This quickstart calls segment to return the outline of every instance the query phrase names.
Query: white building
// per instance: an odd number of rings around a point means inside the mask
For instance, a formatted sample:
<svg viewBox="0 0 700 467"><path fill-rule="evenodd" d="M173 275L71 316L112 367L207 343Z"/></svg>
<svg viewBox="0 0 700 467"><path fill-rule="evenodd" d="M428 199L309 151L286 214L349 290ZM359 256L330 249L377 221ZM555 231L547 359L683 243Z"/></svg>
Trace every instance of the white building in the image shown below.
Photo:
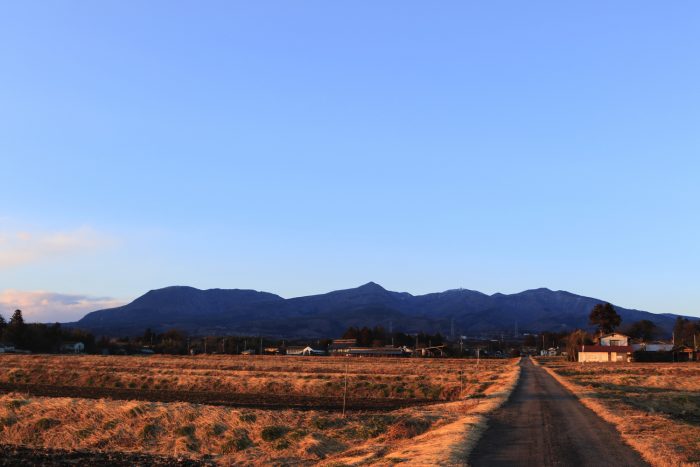
<svg viewBox="0 0 700 467"><path fill-rule="evenodd" d="M85 348L84 344L81 342L73 342L69 343L64 343L61 347L62 352L71 353L80 353L84 352Z"/></svg>
<svg viewBox="0 0 700 467"><path fill-rule="evenodd" d="M629 337L625 335L617 333L609 333L611 334L602 335L599 339L599 345L604 346L625 346L629 345Z"/></svg>
<svg viewBox="0 0 700 467"><path fill-rule="evenodd" d="M667 343L659 341L655 341L647 343L645 342L639 343L635 343L631 344L634 351L660 352L669 352L673 350L674 346L672 343Z"/></svg>
<svg viewBox="0 0 700 467"><path fill-rule="evenodd" d="M304 347L286 347L286 355L310 356L313 355L324 355L327 353L322 350L316 350L309 346Z"/></svg>

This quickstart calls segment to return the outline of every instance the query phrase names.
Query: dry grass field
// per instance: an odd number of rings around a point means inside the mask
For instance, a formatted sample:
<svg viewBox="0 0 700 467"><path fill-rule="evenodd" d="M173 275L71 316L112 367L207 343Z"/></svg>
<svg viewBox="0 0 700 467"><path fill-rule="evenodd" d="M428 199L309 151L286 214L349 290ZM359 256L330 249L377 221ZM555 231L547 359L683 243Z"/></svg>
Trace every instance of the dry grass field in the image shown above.
<svg viewBox="0 0 700 467"><path fill-rule="evenodd" d="M445 465L456 452L450 445L463 445L471 427L478 426L483 414L500 403L517 379L517 360L482 360L477 367L475 361L443 359L405 359L207 356L187 357L156 356L144 357L49 356L0 355L0 383L53 385L59 388L102 387L174 391L182 394L184 402L95 399L79 397L40 397L17 391L0 395L0 444L107 452L135 452L212 461L220 464L327 465L393 464L427 455L432 459L444 458ZM435 403L391 410L349 411L344 418L339 410L323 410L309 405L304 411L285 408L269 409L187 403L187 391L288 395L308 396L312 404L326 397L341 396L348 372L348 398L429 400Z"/></svg>
<svg viewBox="0 0 700 467"><path fill-rule="evenodd" d="M548 371L578 396L584 404L615 425L626 441L636 449L652 464L662 466L700 465L700 363L578 363L546 358L538 360Z"/></svg>
<svg viewBox="0 0 700 467"><path fill-rule="evenodd" d="M214 391L261 394L306 395L320 397L337 397L343 388L345 370L348 365L348 392L354 398L417 398L439 401L455 399L460 391L459 371L464 370L464 379L471 384L464 386L474 391L484 389L494 382L488 379L478 381L474 379L475 368L471 363L460 367L459 361L451 360L423 359L419 360L363 358L357 359L283 357L217 356L196 357L158 356L144 357L92 356L6 355L0 361L3 371L0 375L0 383L37 384L64 386L180 391Z"/></svg>

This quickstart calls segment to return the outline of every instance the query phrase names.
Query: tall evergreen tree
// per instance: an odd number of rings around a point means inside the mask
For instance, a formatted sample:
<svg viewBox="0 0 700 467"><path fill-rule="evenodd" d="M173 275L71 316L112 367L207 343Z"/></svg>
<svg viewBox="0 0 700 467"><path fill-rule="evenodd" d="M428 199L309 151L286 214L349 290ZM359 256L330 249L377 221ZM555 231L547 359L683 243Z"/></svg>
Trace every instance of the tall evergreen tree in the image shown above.
<svg viewBox="0 0 700 467"><path fill-rule="evenodd" d="M610 303L606 303L604 304L596 304L593 308L589 316L589 324L596 326L600 334L612 333L621 323L621 318Z"/></svg>
<svg viewBox="0 0 700 467"><path fill-rule="evenodd" d="M7 339L16 346L20 347L25 344L26 330L27 326L24 321L21 310L15 310L15 311L6 327L6 331Z"/></svg>
<svg viewBox="0 0 700 467"><path fill-rule="evenodd" d="M4 331L7 325L7 323L4 317L0 314L0 343L4 342Z"/></svg>

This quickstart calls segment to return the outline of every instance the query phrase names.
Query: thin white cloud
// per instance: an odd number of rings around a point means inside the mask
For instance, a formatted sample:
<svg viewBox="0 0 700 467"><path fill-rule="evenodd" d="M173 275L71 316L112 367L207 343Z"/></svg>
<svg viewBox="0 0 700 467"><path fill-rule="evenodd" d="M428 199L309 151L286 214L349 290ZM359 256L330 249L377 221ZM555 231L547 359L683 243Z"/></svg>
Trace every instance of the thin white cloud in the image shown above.
<svg viewBox="0 0 700 467"><path fill-rule="evenodd" d="M48 259L86 253L108 247L116 243L113 237L97 231L90 227L81 227L70 231L40 232L33 232L16 230L11 232L5 231L0 231L0 270L7 269L43 261Z"/></svg>
<svg viewBox="0 0 700 467"><path fill-rule="evenodd" d="M9 289L0 292L0 312L8 321L15 309L21 309L26 322L71 322L82 318L86 313L100 309L116 307L124 304L124 301L107 297L95 297L87 295L70 294L42 291L22 291Z"/></svg>

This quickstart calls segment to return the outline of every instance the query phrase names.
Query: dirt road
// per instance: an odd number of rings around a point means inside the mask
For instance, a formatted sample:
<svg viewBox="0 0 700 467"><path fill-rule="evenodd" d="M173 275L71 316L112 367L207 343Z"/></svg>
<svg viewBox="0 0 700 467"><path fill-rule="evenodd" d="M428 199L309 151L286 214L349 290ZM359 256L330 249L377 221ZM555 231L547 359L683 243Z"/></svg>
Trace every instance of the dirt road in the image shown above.
<svg viewBox="0 0 700 467"><path fill-rule="evenodd" d="M528 359L523 359L520 380L508 402L495 412L489 420L489 426L468 459L470 466L596 466L643 466L648 465L633 449L624 443L615 428L579 402L574 395L560 384L543 369L535 365Z"/></svg>

